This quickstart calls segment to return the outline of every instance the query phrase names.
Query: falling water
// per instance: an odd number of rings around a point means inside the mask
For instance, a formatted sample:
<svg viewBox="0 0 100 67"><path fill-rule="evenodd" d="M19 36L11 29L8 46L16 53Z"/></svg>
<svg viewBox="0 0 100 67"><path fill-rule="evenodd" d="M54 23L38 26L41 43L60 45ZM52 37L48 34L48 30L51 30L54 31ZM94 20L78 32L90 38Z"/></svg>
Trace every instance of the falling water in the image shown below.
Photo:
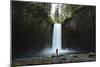
<svg viewBox="0 0 100 67"><path fill-rule="evenodd" d="M61 38L61 24L57 23L54 24L53 33L52 46L53 50L59 49L60 51L62 49L61 46L62 48L61 43L62 43Z"/></svg>

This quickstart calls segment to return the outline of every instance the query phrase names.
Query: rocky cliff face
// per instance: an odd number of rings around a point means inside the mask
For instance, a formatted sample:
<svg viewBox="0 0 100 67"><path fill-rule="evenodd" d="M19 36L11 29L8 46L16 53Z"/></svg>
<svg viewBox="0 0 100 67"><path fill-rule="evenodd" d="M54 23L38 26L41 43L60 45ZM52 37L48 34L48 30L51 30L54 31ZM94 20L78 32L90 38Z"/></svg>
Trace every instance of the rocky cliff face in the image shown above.
<svg viewBox="0 0 100 67"><path fill-rule="evenodd" d="M79 47L81 50L86 51L95 51L95 26L96 22L95 17L95 8L96 10L95 6L81 6L81 8L77 9L73 14L73 15L70 19L66 19L64 22L62 28L63 26L63 39L64 37L63 41L65 41L62 43L66 43L66 46L69 47L76 47L74 48Z"/></svg>
<svg viewBox="0 0 100 67"><path fill-rule="evenodd" d="M29 57L31 53L32 55L30 56L32 56L34 52L35 55L35 52L44 48L46 44L47 45L50 41L50 36L52 32L52 28L51 19L49 15L50 11L50 7L51 7L49 3L41 3L23 2L13 1L12 4L12 38L13 42L12 40L13 53L14 57L20 57L22 56L23 58L23 55L26 56L28 52Z"/></svg>

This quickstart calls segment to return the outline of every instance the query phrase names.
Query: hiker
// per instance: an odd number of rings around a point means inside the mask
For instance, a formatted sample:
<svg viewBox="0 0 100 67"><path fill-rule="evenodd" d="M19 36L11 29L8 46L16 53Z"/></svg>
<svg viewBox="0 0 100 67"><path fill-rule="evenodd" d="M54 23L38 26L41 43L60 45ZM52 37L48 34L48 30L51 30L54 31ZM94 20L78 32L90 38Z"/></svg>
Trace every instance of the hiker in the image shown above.
<svg viewBox="0 0 100 67"><path fill-rule="evenodd" d="M56 50L56 56L58 56L58 47Z"/></svg>

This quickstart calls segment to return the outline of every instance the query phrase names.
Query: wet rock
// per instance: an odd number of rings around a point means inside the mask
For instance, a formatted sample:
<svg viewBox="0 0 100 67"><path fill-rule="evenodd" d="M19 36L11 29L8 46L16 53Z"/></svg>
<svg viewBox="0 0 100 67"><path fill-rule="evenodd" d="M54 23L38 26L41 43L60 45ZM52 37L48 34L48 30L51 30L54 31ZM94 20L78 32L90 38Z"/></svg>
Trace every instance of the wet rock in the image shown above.
<svg viewBox="0 0 100 67"><path fill-rule="evenodd" d="M91 52L88 54L89 59L90 58L91 58L95 57L95 53Z"/></svg>
<svg viewBox="0 0 100 67"><path fill-rule="evenodd" d="M79 57L75 55L72 57L76 58Z"/></svg>
<svg viewBox="0 0 100 67"><path fill-rule="evenodd" d="M53 58L57 56L53 55L50 57Z"/></svg>

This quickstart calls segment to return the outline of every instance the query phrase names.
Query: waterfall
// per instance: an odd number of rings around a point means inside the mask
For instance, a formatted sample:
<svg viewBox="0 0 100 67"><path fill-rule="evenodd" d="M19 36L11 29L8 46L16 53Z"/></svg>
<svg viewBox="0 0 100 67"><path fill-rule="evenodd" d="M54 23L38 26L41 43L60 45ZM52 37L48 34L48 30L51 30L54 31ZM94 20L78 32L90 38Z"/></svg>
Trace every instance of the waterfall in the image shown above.
<svg viewBox="0 0 100 67"><path fill-rule="evenodd" d="M55 52L57 50L61 51L62 49L62 45L61 32L61 25L59 20L61 12L61 6L63 5L59 4L51 4L51 17L54 23L53 30L52 43L52 51Z"/></svg>
<svg viewBox="0 0 100 67"><path fill-rule="evenodd" d="M53 29L53 35L52 39L53 37L52 42L52 49L55 51L57 49L61 50L62 48L60 47L62 47L61 43L62 45L61 36L61 24L57 23L55 23Z"/></svg>
<svg viewBox="0 0 100 67"><path fill-rule="evenodd" d="M51 4L51 17L54 23L53 30L52 44L52 50L55 51L57 50L55 49L61 50L62 48L61 34L61 24L59 23L60 21L59 22L59 17L61 13L61 4Z"/></svg>
<svg viewBox="0 0 100 67"><path fill-rule="evenodd" d="M50 15L54 24L53 27L53 32L52 41L52 45L51 43L52 47L51 48L47 48L40 53L40 55L49 55L56 54L56 50L57 50L59 54L65 53L68 52L73 52L73 50L71 50L67 48L68 49L63 49L62 46L62 35L61 37L62 33L61 34L62 30L62 26L61 22L64 20L65 16L63 13L63 10L61 10L65 7L61 4L51 4L51 14ZM63 8L62 9L62 7L63 7ZM62 21L62 19L63 19L63 20Z"/></svg>

